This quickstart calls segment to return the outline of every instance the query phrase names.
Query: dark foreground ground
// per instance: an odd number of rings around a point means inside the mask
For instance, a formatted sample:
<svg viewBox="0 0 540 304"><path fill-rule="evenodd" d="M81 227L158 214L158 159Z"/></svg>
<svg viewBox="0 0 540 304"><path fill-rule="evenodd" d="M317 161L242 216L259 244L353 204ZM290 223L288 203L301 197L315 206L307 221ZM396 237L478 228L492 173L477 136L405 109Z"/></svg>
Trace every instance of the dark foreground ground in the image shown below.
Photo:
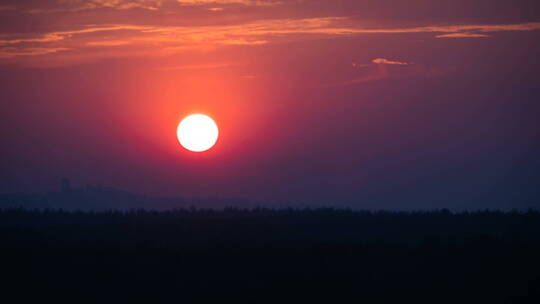
<svg viewBox="0 0 540 304"><path fill-rule="evenodd" d="M453 214L447 211L421 213L357 212L342 210L229 210L221 211L197 210L182 210L167 212L133 211L129 212L86 213L12 210L0 211L1 278L0 295L2 303L53 303L65 300L71 303L192 303L208 301L215 303L233 303L241 301L252 303L383 303L422 302L441 303L540 303L540 213L531 211L523 213L481 212Z"/></svg>

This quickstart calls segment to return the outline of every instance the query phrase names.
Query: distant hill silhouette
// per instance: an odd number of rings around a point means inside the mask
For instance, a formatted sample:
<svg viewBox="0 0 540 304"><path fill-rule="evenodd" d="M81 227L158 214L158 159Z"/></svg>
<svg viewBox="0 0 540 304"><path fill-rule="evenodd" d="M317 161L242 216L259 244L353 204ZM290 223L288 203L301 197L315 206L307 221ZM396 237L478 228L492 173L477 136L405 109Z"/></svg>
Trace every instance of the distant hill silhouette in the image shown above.
<svg viewBox="0 0 540 304"><path fill-rule="evenodd" d="M199 208L216 208L221 209L228 206L232 206L255 207L255 203L246 199L236 198L219 198L215 197L201 198L159 197L155 197L130 192L108 187L89 186L77 188L71 186L69 179L63 179L60 187L60 191L55 191L39 193L22 193L0 194L0 208L52 209L91 211L122 210L138 209L163 210L181 208L187 208L195 206Z"/></svg>

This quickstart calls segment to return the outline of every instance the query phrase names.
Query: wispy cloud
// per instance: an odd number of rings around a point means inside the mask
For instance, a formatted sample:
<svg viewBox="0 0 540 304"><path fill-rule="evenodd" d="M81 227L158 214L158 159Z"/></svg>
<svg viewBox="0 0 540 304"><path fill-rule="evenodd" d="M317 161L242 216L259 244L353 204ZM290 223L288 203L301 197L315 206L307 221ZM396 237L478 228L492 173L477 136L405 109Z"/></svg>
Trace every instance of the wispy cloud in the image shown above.
<svg viewBox="0 0 540 304"><path fill-rule="evenodd" d="M164 71L181 70L197 70L216 69L230 67L234 66L238 66L240 64L234 63L212 63L208 64L200 64L184 65L176 66L164 67L157 69L160 70Z"/></svg>
<svg viewBox="0 0 540 304"><path fill-rule="evenodd" d="M105 26L90 26L82 29L66 31L60 31L48 33L38 37L26 38L22 38L8 39L0 40L0 46L5 45L15 44L32 43L49 43L56 42L72 38L76 36L98 32L132 31L141 31L150 30L154 27L137 26L129 25L109 25Z"/></svg>
<svg viewBox="0 0 540 304"><path fill-rule="evenodd" d="M485 33L507 31L527 31L540 30L540 22L529 22L531 23L508 24L486 24L464 25L433 26L414 27L406 28L371 29L352 29L351 32L356 33L456 33L464 33L473 34L478 32Z"/></svg>
<svg viewBox="0 0 540 304"><path fill-rule="evenodd" d="M29 13L36 14L56 13L67 12L75 12L87 10L99 9L106 8L120 10L134 9L135 8L150 10L158 10L162 5L164 0L58 0L56 6L44 9L33 9L29 10Z"/></svg>
<svg viewBox="0 0 540 304"><path fill-rule="evenodd" d="M459 33L442 34L434 36L437 38L484 38L489 37L489 35L478 33L473 33L461 32Z"/></svg>
<svg viewBox="0 0 540 304"><path fill-rule="evenodd" d="M411 63L396 61L394 61L383 58L377 58L372 60L373 63L378 64L396 65L408 65Z"/></svg>
<svg viewBox="0 0 540 304"><path fill-rule="evenodd" d="M261 20L242 24L199 26L132 25L127 24L109 25L93 25L71 30L59 31L40 34L5 34L0 42L0 51L11 58L24 54L42 55L43 53L31 51L38 49L69 49L83 54L87 48L99 46L106 49L99 53L100 58L107 55L107 46L115 56L134 56L139 53L148 56L156 56L167 55L193 49L210 50L225 46L252 46L316 38L327 38L343 36L366 35L432 33L439 38L482 36L492 33L504 31L527 31L540 30L540 23L507 24L495 25L462 25L386 28L366 28L347 18L341 17L328 17L324 18ZM407 63L377 57L372 63L402 65ZM87 58L93 56L89 48Z"/></svg>
<svg viewBox="0 0 540 304"><path fill-rule="evenodd" d="M215 5L219 5L236 4L248 6L272 6L282 4L282 1L268 0L176 0L180 5L189 6Z"/></svg>
<svg viewBox="0 0 540 304"><path fill-rule="evenodd" d="M358 75L351 78L327 84L326 87L346 86L388 79L402 79L414 77L433 77L441 75L442 71L427 67L423 65L403 61L391 60L384 58L375 58L370 61L370 63L352 63L352 68L362 68L358 70Z"/></svg>
<svg viewBox="0 0 540 304"><path fill-rule="evenodd" d="M90 46L101 47L105 47L120 46L125 45L130 43L128 41L116 40L106 40L104 41L91 41L86 43L86 45Z"/></svg>
<svg viewBox="0 0 540 304"><path fill-rule="evenodd" d="M244 6L267 7L283 4L283 2L275 0L57 0L51 4L45 1L46 7L29 9L28 12L32 14L70 13L74 13L82 11L101 9L128 10L129 9L140 9L156 11L162 8L167 4L169 9L174 9L174 4L178 7L196 6L197 7L207 7L206 9L213 11L219 11L224 9L216 6L239 5ZM0 10L16 9L12 6L0 6Z"/></svg>
<svg viewBox="0 0 540 304"><path fill-rule="evenodd" d="M409 65L412 63L385 59L386 58L375 58L369 63L360 63L354 62L350 65L354 68L365 68L373 66L374 64L377 65Z"/></svg>
<svg viewBox="0 0 540 304"><path fill-rule="evenodd" d="M12 58L20 56L30 56L43 55L55 53L70 50L67 48L57 48L36 47L32 48L26 48L22 49L14 48L0 48L0 58Z"/></svg>

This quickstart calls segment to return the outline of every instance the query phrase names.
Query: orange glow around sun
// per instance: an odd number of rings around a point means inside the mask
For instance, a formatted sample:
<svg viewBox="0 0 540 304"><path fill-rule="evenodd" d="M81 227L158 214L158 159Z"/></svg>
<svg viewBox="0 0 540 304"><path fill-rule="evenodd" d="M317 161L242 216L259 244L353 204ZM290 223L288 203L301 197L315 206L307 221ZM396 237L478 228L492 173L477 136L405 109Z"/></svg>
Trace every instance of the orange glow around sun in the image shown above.
<svg viewBox="0 0 540 304"><path fill-rule="evenodd" d="M194 114L186 117L179 123L177 130L177 136L181 145L188 150L194 152L202 152L207 150L214 146L218 138L219 133L217 125L211 117L201 114Z"/></svg>

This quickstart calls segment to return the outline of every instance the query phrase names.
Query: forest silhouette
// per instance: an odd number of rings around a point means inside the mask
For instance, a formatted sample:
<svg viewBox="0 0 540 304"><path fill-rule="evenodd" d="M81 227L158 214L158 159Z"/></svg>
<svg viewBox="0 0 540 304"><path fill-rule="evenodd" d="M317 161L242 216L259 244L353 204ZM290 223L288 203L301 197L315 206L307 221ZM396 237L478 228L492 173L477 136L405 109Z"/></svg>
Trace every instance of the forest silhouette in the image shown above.
<svg viewBox="0 0 540 304"><path fill-rule="evenodd" d="M206 300L219 301L246 299L253 303L268 302L373 302L403 301L499 303L532 303L540 297L540 212L532 210L521 212L484 211L455 213L445 210L415 212L357 211L342 209L312 209L226 208L221 210L194 208L163 211L135 210L94 212L41 209L8 208L0 210L0 238L2 242L2 273L7 282L3 286L5 293L14 293L20 300L61 299L78 302L82 298L91 302L141 302L150 303L174 300L190 303Z"/></svg>

